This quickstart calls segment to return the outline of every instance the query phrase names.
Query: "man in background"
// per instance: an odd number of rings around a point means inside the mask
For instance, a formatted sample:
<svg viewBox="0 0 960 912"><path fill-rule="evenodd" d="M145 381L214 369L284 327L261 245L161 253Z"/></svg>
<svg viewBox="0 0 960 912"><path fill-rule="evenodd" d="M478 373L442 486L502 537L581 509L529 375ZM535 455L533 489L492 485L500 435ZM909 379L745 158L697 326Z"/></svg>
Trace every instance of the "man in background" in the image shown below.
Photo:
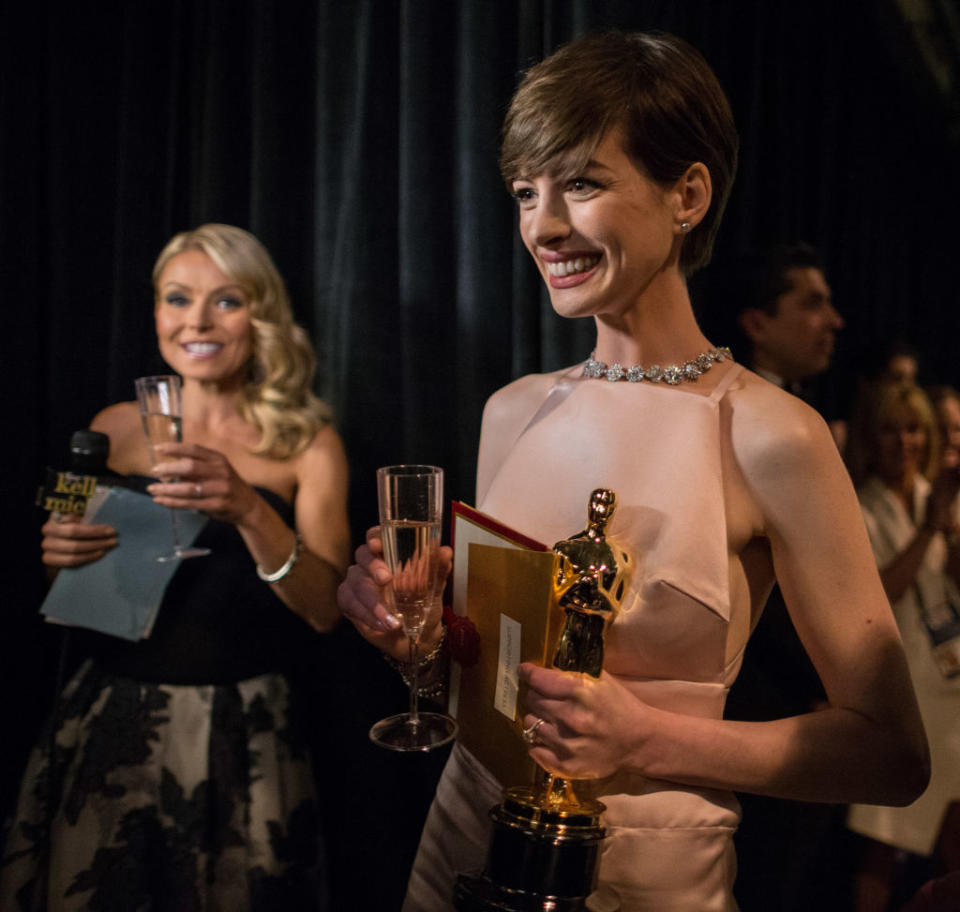
<svg viewBox="0 0 960 912"><path fill-rule="evenodd" d="M818 252L806 243L778 245L767 252L741 258L734 267L740 328L750 348L749 364L752 369L771 382L809 401L811 393L810 381L827 371L834 351L836 333L844 327L844 321L833 305L832 296ZM845 423L830 420L831 431L842 452L846 433Z"/></svg>
<svg viewBox="0 0 960 912"><path fill-rule="evenodd" d="M810 246L800 243L778 246L767 252L745 258L741 264L741 297L740 324L752 347L751 368L772 382L791 391L800 390L802 382L822 373L828 368L834 349L836 332L843 328L844 321L833 305L830 286L827 282L819 254Z"/></svg>

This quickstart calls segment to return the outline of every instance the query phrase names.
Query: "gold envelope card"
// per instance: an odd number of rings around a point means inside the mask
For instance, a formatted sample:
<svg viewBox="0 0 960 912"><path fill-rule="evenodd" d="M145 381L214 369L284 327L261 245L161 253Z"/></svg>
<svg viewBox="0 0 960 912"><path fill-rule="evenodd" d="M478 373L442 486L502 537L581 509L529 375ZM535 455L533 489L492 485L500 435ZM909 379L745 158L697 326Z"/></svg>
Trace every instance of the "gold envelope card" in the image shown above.
<svg viewBox="0 0 960 912"><path fill-rule="evenodd" d="M477 630L480 643L479 660L469 667L455 665L451 679L451 711L460 725L460 740L501 782L512 784L532 781L534 767L520 735L522 708L517 688L516 667L524 661L547 665L563 623L562 612L551 612L551 580L554 557L553 552L471 509L458 504L454 506L454 609L470 618Z"/></svg>

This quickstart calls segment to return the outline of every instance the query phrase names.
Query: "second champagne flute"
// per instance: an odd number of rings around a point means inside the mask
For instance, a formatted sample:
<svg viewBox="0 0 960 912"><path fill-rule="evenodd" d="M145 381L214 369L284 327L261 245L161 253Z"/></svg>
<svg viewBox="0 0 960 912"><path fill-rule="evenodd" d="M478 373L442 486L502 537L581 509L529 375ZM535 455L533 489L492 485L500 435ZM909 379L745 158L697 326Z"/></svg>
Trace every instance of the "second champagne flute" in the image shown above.
<svg viewBox="0 0 960 912"><path fill-rule="evenodd" d="M438 577L443 497L443 470L434 466L412 465L382 467L377 471L380 529L384 559L394 577L386 592L388 607L400 618L409 643L409 712L389 717L375 724L370 731L370 738L381 746L400 751L426 751L448 743L457 733L457 724L451 717L438 713L420 712L418 704L419 640L431 614L439 610Z"/></svg>
<svg viewBox="0 0 960 912"><path fill-rule="evenodd" d="M161 375L138 378L134 381L140 414L154 464L164 460L154 451L157 444L182 442L181 380L178 375ZM204 556L210 553L210 549L197 547L183 547L180 542L177 511L171 507L170 511L173 543L173 551L157 556L156 561L164 562Z"/></svg>

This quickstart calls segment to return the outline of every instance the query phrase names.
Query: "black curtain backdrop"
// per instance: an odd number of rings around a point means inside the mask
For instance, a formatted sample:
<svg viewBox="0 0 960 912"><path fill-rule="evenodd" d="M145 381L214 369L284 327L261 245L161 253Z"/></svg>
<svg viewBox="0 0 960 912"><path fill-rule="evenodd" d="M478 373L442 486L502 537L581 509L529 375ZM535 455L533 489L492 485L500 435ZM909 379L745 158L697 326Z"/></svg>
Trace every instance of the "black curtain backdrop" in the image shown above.
<svg viewBox="0 0 960 912"><path fill-rule="evenodd" d="M317 387L333 404L352 468L352 519L357 535L374 519L374 468L388 462L425 461L447 467L449 495L472 502L476 444L485 397L514 377L584 359L592 347L592 328L555 317L515 233L513 206L500 181L496 163L500 122L520 71L568 38L602 27L672 30L701 49L728 91L743 140L740 171L716 252L717 261L744 246L801 237L823 248L839 308L847 319L832 383L840 388L885 338L907 335L924 351L923 380L956 383L957 308L953 306L958 176L945 113L907 49L891 0L702 0L317 0L183 0L20 5L8 0L0 15L0 269L9 427L4 474L7 523L2 668L13 734L2 752L8 793L51 690L56 638L35 617L45 584L37 553L39 515L31 500L45 464L64 465L69 435L108 403L131 398L133 377L162 370L152 328L150 270L157 252L174 232L211 220L246 226L268 246L287 280L298 319L312 332L322 367ZM725 316L710 309L710 270L693 283L705 322L719 344Z"/></svg>

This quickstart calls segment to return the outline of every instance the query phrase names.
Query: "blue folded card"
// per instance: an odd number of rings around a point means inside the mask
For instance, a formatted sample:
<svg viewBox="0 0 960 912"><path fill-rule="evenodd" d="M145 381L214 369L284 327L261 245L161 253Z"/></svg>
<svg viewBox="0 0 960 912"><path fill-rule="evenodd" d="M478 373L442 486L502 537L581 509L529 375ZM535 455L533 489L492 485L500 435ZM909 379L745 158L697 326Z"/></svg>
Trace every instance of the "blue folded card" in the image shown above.
<svg viewBox="0 0 960 912"><path fill-rule="evenodd" d="M86 521L113 526L117 530L118 544L101 559L82 567L61 569L40 610L48 621L87 628L134 641L149 637L167 585L179 566L179 561L157 562L157 555L171 553L173 546L170 510L157 504L147 495L121 487L112 487L99 507ZM177 519L180 542L184 546L191 544L207 521L207 516L187 510L177 510Z"/></svg>

